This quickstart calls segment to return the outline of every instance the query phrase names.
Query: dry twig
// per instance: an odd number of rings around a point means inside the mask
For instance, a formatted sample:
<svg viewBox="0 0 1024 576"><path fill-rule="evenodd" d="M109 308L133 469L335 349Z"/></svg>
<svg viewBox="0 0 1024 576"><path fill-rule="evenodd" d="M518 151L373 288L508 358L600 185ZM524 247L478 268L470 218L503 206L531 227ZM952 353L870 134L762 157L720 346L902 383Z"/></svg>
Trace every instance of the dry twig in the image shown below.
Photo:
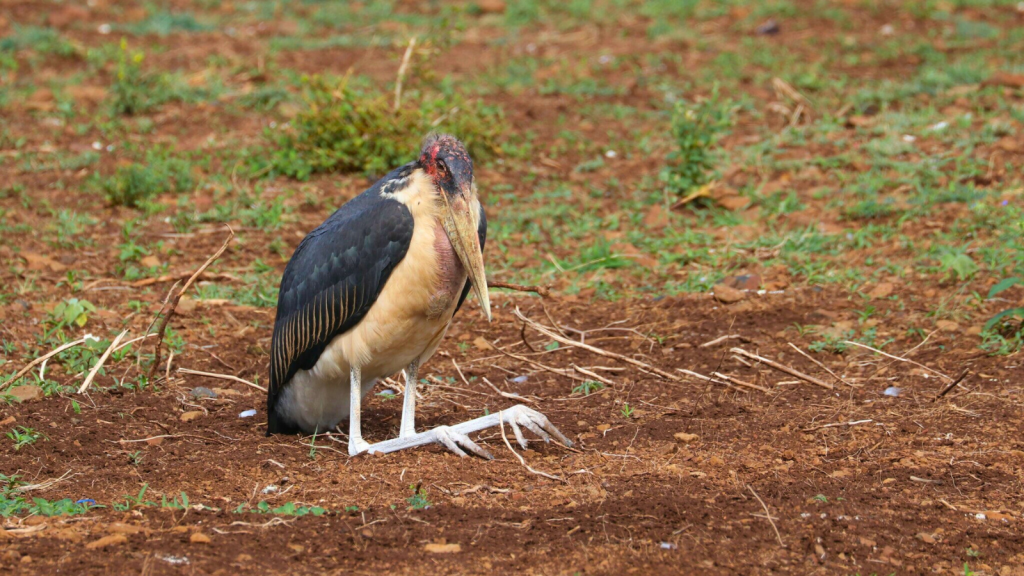
<svg viewBox="0 0 1024 576"><path fill-rule="evenodd" d="M712 375L723 379L743 387L754 389L767 393L771 392L770 390L761 386L755 384L749 383L729 375L717 372L713 372Z"/></svg>
<svg viewBox="0 0 1024 576"><path fill-rule="evenodd" d="M165 275L153 278L147 278L131 283L130 286L135 287L143 287L166 282L187 280L193 273L181 273L173 275ZM203 273L197 279L197 281L211 281L220 280L237 281L238 277L225 273Z"/></svg>
<svg viewBox="0 0 1024 576"><path fill-rule="evenodd" d="M803 432L807 432L822 429L836 427L853 426L861 424L870 423L874 421L871 419L867 419L863 420L833 423L807 428L802 429Z"/></svg>
<svg viewBox="0 0 1024 576"><path fill-rule="evenodd" d="M724 335L717 338L708 342L704 343L699 346L701 348L705 348L713 346L727 340L732 339L737 339L741 336L737 334L732 335Z"/></svg>
<svg viewBox="0 0 1024 576"><path fill-rule="evenodd" d="M129 331L129 329L125 329L118 335L107 349L101 356L97 362L90 371L78 390L79 395L85 393L88 388L103 365L112 353L117 347L120 342Z"/></svg>
<svg viewBox="0 0 1024 576"><path fill-rule="evenodd" d="M400 109L401 101L401 96L404 76L414 50L417 39L414 35L410 40L402 59L397 73L393 109L396 113Z"/></svg>
<svg viewBox="0 0 1024 576"><path fill-rule="evenodd" d="M503 391L498 388L491 382L485 377L483 377L483 381L492 389L496 392L503 397L514 400L532 403L533 404L537 404L537 401L532 399L521 396L515 393L508 393Z"/></svg>
<svg viewBox="0 0 1024 576"><path fill-rule="evenodd" d="M933 400L933 402L938 400L942 398L947 394L965 379L969 374L969 369L964 369L962 373L954 380L941 391Z"/></svg>
<svg viewBox="0 0 1024 576"><path fill-rule="evenodd" d="M746 486L750 492L751 492L761 505L765 512L765 517L770 523L776 535L778 541L781 547L785 548L787 546L783 543L781 536L768 508L761 498L754 490L751 485L747 484Z"/></svg>
<svg viewBox="0 0 1024 576"><path fill-rule="evenodd" d="M749 352L740 348L732 348L730 352L744 356L762 363L766 365L810 383L817 385L830 390L835 389L832 385L805 374L794 369L771 360Z"/></svg>
<svg viewBox="0 0 1024 576"><path fill-rule="evenodd" d="M658 375L675 382L682 382L682 379L674 374L627 356L608 351L583 343L567 338L540 324L526 317L517 307L513 312L517 317L532 328L544 335L563 344L583 349L599 355L619 360L637 367L646 372Z"/></svg>
<svg viewBox="0 0 1024 576"><path fill-rule="evenodd" d="M532 285L523 285L511 283L494 281L489 280L487 283L489 288L501 288L515 291L536 293L543 298L550 298L550 288L546 286Z"/></svg>
<svg viewBox="0 0 1024 576"><path fill-rule="evenodd" d="M738 391L745 391L738 388L728 381L718 379L707 376L685 369L677 369L677 371L692 377L708 382L725 386Z"/></svg>
<svg viewBox="0 0 1024 576"><path fill-rule="evenodd" d="M915 361L906 358L893 355L864 344L847 340L842 343L864 348L894 360L910 363L949 381L954 379Z"/></svg>
<svg viewBox="0 0 1024 576"><path fill-rule="evenodd" d="M858 385L851 384L831 370L822 363L806 353L792 343L788 343L791 347L803 356L808 359L833 376L839 381L851 387L861 387Z"/></svg>
<svg viewBox="0 0 1024 576"><path fill-rule="evenodd" d="M5 383L0 384L0 390L2 390L8 385L16 381L30 371L33 367L70 348L85 342L85 337L62 345L48 353L32 361L23 368Z"/></svg>
<svg viewBox="0 0 1024 576"><path fill-rule="evenodd" d="M218 258L224 253L234 236L234 232L229 225L228 228L229 235L225 240L222 246L195 271L182 288L175 293L174 297L169 299L169 304L165 304L166 314L162 315L157 331L158 336L158 340L155 347L154 360L149 372L148 377L151 381L157 368L161 363L162 346L165 333L166 327L178 304L181 297L202 273ZM161 313L165 312L162 308Z"/></svg>
<svg viewBox="0 0 1024 576"><path fill-rule="evenodd" d="M177 372L184 374L196 375L238 382L262 391L267 393L267 389L263 387L233 375L205 372L188 369L179 367Z"/></svg>

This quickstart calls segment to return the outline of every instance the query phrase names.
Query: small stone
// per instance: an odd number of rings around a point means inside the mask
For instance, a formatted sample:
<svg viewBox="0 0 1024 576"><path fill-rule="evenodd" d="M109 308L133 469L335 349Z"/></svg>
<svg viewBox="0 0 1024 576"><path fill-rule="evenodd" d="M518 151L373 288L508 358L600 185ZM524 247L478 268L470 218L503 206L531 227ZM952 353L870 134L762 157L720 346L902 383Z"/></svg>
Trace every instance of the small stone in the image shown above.
<svg viewBox="0 0 1024 576"><path fill-rule="evenodd" d="M128 541L127 536L124 534L117 533L119 534L114 534L103 537L86 545L86 548L91 549L97 549L104 548L108 546L124 544Z"/></svg>
<svg viewBox="0 0 1024 576"><path fill-rule="evenodd" d="M175 312L182 315L188 315L195 311L197 307L197 301L184 295L179 301L175 309Z"/></svg>
<svg viewBox="0 0 1024 576"><path fill-rule="evenodd" d="M201 411L189 411L181 414L180 419L183 422L189 422L205 414Z"/></svg>
<svg viewBox="0 0 1024 576"><path fill-rule="evenodd" d="M714 286L714 297L720 302L728 304L737 302L746 298L746 293L723 284L719 284Z"/></svg>
<svg viewBox="0 0 1024 576"><path fill-rule="evenodd" d="M198 399L203 398L217 398L218 394L212 390L208 388L199 386L201 387L196 387L191 390L190 393L193 397Z"/></svg>
<svg viewBox="0 0 1024 576"><path fill-rule="evenodd" d="M601 424L596 427L596 429L601 432L604 432L610 429L612 425L608 424Z"/></svg>
<svg viewBox="0 0 1024 576"><path fill-rule="evenodd" d="M682 432L674 434L674 438L681 442L686 443L690 443L699 439L698 435Z"/></svg>
<svg viewBox="0 0 1024 576"><path fill-rule="evenodd" d="M759 35L775 35L781 33L781 28L775 20L771 19L756 28L756 33Z"/></svg>
<svg viewBox="0 0 1024 576"><path fill-rule="evenodd" d="M18 386L7 391L6 394L12 396L20 402L25 402L38 399L42 396L42 390L40 387L32 385L25 386Z"/></svg>
<svg viewBox="0 0 1024 576"><path fill-rule="evenodd" d="M758 290L761 286L762 282L761 276L757 274L741 274L743 275L731 276L721 281L720 284L739 290L754 291Z"/></svg>
<svg viewBox="0 0 1024 576"><path fill-rule="evenodd" d="M927 544L935 544L936 540L932 534L924 533L926 532L921 532L916 535L916 538Z"/></svg>
<svg viewBox="0 0 1024 576"><path fill-rule="evenodd" d="M959 325L957 322L946 320L938 320L936 323L936 327L946 332L955 332L959 330Z"/></svg>
<svg viewBox="0 0 1024 576"><path fill-rule="evenodd" d="M162 264L159 259L152 255L148 255L140 259L139 263L143 266L149 268L153 268L158 267ZM179 304L180 307L180 301Z"/></svg>
<svg viewBox="0 0 1024 576"><path fill-rule="evenodd" d="M473 342L474 346L481 351L493 350L493 346L485 339L481 336L478 336Z"/></svg>
<svg viewBox="0 0 1024 576"><path fill-rule="evenodd" d="M212 541L210 537L201 532L194 532L190 537L190 542L194 544L210 544Z"/></svg>
<svg viewBox="0 0 1024 576"><path fill-rule="evenodd" d="M893 284L887 282L883 282L876 285L868 294L871 298L878 299L885 298L892 294L894 288Z"/></svg>
<svg viewBox="0 0 1024 576"><path fill-rule="evenodd" d="M457 553L461 551L461 546L458 544L436 544L432 543L426 545L424 548L426 552L433 553Z"/></svg>

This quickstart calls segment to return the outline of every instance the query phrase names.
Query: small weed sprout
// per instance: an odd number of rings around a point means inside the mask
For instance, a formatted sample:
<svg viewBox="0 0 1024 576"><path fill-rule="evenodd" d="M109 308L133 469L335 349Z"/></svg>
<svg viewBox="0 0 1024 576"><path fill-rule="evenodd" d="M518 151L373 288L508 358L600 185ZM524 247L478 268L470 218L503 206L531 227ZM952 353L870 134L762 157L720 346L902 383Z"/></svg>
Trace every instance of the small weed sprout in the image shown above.
<svg viewBox="0 0 1024 576"><path fill-rule="evenodd" d="M996 355L1009 355L1024 348L1024 307L1016 307L1004 310L989 319L983 327L982 336L982 348ZM988 299L992 299L1002 292L1019 283L1024 283L1024 279L1018 278L1006 278L992 287L989 292Z"/></svg>
<svg viewBox="0 0 1024 576"><path fill-rule="evenodd" d="M605 386L601 383L596 381L586 381L573 388L572 393L575 394L580 394L587 396L596 391L602 390Z"/></svg>
<svg viewBox="0 0 1024 576"><path fill-rule="evenodd" d="M22 426L18 426L10 432L6 433L6 437L14 441L14 450L17 451L23 447L33 444L41 438L45 438L44 434L31 428Z"/></svg>
<svg viewBox="0 0 1024 576"><path fill-rule="evenodd" d="M624 403L620 411L623 418L631 418L635 410L634 407L630 406L628 403Z"/></svg>
<svg viewBox="0 0 1024 576"><path fill-rule="evenodd" d="M421 487L414 484L410 484L409 489L413 491L413 495L406 499L411 508L418 510L427 508L432 505L427 496L427 491Z"/></svg>
<svg viewBox="0 0 1024 576"><path fill-rule="evenodd" d="M732 125L732 105L730 101L720 98L717 85L707 98L696 102L681 100L676 103L672 116L671 124L672 136L678 148L667 156L669 164L662 172L661 177L670 193L680 196L708 183L714 179L718 160L715 148L718 141Z"/></svg>

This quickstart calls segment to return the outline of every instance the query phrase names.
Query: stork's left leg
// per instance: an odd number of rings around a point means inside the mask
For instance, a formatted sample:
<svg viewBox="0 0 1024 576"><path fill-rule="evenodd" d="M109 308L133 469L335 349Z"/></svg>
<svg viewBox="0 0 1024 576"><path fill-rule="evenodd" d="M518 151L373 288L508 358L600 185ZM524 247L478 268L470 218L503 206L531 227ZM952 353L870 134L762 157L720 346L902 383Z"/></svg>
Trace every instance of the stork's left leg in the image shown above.
<svg viewBox="0 0 1024 576"><path fill-rule="evenodd" d="M399 438L406 438L415 434L415 422L416 386L419 359L412 361L405 370L405 386L403 408Z"/></svg>
<svg viewBox="0 0 1024 576"><path fill-rule="evenodd" d="M517 405L508 409L449 427L443 426L424 432L377 443L367 447L370 453L389 453L409 448L438 442L462 457L466 455L464 449L489 459L491 455L468 438L468 434L505 423L510 425L515 436L521 447L527 448L527 441L519 427L523 426L547 442L553 436L567 446L572 446L572 442L559 431L543 414L524 405Z"/></svg>
<svg viewBox="0 0 1024 576"><path fill-rule="evenodd" d="M358 367L353 366L350 371L350 392L349 435L348 448L350 456L354 456L367 450L370 446L362 437L361 432L361 409L362 391L361 372Z"/></svg>

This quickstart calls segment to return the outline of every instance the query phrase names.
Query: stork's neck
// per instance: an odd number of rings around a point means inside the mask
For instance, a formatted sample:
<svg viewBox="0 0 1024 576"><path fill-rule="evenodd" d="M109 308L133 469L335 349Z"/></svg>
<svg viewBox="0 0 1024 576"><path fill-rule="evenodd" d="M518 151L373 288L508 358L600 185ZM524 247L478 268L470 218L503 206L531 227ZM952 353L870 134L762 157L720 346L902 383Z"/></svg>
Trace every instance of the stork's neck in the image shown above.
<svg viewBox="0 0 1024 576"><path fill-rule="evenodd" d="M435 280L434 292L430 299L428 316L432 317L444 313L460 295L466 282L468 275L463 265L457 256L444 228L440 221L436 221L434 229L434 248L437 270Z"/></svg>

